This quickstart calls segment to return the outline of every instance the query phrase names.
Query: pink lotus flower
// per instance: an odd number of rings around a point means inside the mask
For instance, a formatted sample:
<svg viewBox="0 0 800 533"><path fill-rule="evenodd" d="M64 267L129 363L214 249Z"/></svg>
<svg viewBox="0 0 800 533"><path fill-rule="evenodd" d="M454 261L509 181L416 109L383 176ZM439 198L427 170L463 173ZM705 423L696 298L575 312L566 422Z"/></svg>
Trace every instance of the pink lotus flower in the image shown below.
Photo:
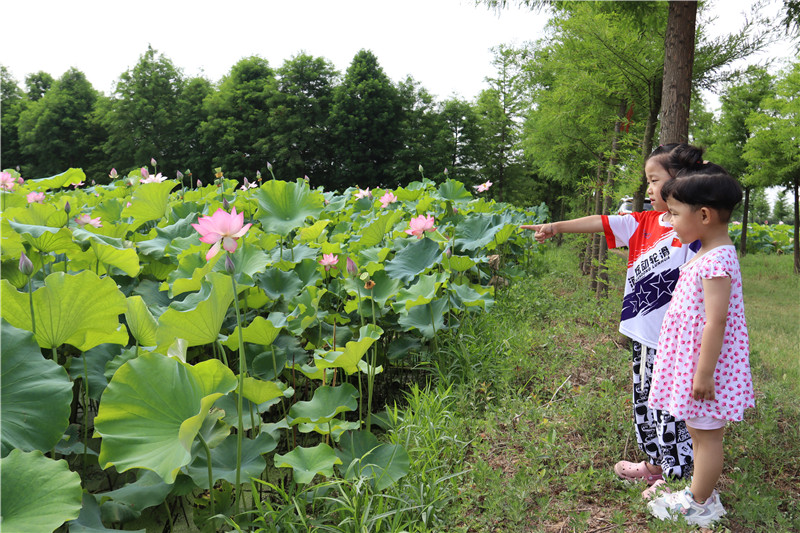
<svg viewBox="0 0 800 533"><path fill-rule="evenodd" d="M8 172L0 172L0 189L10 191L14 189L17 184L17 180Z"/></svg>
<svg viewBox="0 0 800 533"><path fill-rule="evenodd" d="M84 183L82 180L81 182L73 183L72 185L74 189L76 189L81 186L85 184Z"/></svg>
<svg viewBox="0 0 800 533"><path fill-rule="evenodd" d="M166 177L164 176L160 173L157 174L152 176L147 176L140 179L140 183L158 183L162 182L166 180Z"/></svg>
<svg viewBox="0 0 800 533"><path fill-rule="evenodd" d="M359 188L357 193L356 193L354 198L359 199L367 197L371 198L372 197L372 193L370 191L368 186L364 191Z"/></svg>
<svg viewBox="0 0 800 533"><path fill-rule="evenodd" d="M430 215L427 216L423 215L419 215L418 217L412 218L409 224L409 229L405 230L406 234L418 236L416 238L422 238L425 232L431 232L436 230L434 217Z"/></svg>
<svg viewBox="0 0 800 533"><path fill-rule="evenodd" d="M199 218L197 223L191 225L201 234L200 240L201 242L213 244L205 256L207 261L214 257L220 250L221 247L227 251L232 253L236 250L238 245L236 241L248 231L252 224L243 224L243 213L237 213L234 206L230 214L226 212L222 209L218 209L212 216L204 216Z"/></svg>
<svg viewBox="0 0 800 533"><path fill-rule="evenodd" d="M484 192L488 190L492 185L493 183L490 181L486 181L486 182L476 186L472 186L478 191L476 192Z"/></svg>
<svg viewBox="0 0 800 533"><path fill-rule="evenodd" d="M334 266L338 263L339 259L336 254L323 254L323 258L318 262L324 266L326 271L330 270L330 268Z"/></svg>
<svg viewBox="0 0 800 533"><path fill-rule="evenodd" d="M386 208L388 205L397 201L397 197L390 191L388 191L380 198L381 206L381 207Z"/></svg>
<svg viewBox="0 0 800 533"><path fill-rule="evenodd" d="M45 197L45 193L41 192L31 192L26 195L27 203L43 203Z"/></svg>
<svg viewBox="0 0 800 533"><path fill-rule="evenodd" d="M247 190L251 188L255 188L259 186L258 185L257 182L252 182L252 183L246 178L243 179L243 184L240 188L242 191Z"/></svg>
<svg viewBox="0 0 800 533"><path fill-rule="evenodd" d="M81 226L90 225L96 228L102 227L102 225L100 217L93 218L88 214L83 214L78 217L74 219L76 223Z"/></svg>
<svg viewBox="0 0 800 533"><path fill-rule="evenodd" d="M118 174L115 168L112 168L109 174L109 177L113 180L117 179L118 175Z"/></svg>

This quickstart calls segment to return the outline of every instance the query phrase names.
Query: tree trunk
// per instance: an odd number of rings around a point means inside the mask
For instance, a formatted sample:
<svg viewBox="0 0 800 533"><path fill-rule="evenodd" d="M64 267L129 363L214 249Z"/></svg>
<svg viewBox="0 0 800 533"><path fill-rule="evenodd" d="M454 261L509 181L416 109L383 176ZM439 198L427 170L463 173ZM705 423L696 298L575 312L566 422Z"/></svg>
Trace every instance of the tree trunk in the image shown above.
<svg viewBox="0 0 800 533"><path fill-rule="evenodd" d="M591 241L591 252L589 255L590 268L589 272L590 278L590 286L592 291L597 291L598 283L598 277L599 260L602 236L600 233L593 233ZM595 199L594 214L598 215L602 214L604 194L603 189L603 164L602 159L599 159L597 165L596 184Z"/></svg>
<svg viewBox="0 0 800 533"><path fill-rule="evenodd" d="M744 201L743 210L742 229L739 253L743 258L746 254L747 240L747 228L749 216L749 204L751 187L744 187Z"/></svg>
<svg viewBox="0 0 800 533"><path fill-rule="evenodd" d="M793 233L794 243L793 249L794 259L794 274L800 274L800 199L798 196L798 191L800 187L800 176L795 175L793 186L794 198L794 229Z"/></svg>
<svg viewBox="0 0 800 533"><path fill-rule="evenodd" d="M647 188L647 181L644 169L644 164L647 158L653 149L652 146L662 98L662 80L657 80L657 82L651 85L652 92L649 107L647 121L642 142L643 163L641 175L641 183L634 195L633 211L643 211L644 199Z"/></svg>
<svg viewBox="0 0 800 533"><path fill-rule="evenodd" d="M690 106L695 40L695 28L697 8L697 1L670 1L665 42L665 57L663 75L663 95L661 113L661 132L659 138L661 144L688 141L689 110Z"/></svg>

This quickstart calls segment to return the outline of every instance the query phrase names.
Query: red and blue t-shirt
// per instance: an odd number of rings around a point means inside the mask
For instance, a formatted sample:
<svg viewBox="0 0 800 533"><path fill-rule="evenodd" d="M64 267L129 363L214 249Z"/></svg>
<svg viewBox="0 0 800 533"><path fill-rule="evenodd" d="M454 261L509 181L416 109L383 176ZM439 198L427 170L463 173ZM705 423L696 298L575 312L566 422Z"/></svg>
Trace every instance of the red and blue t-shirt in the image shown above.
<svg viewBox="0 0 800 533"><path fill-rule="evenodd" d="M649 347L657 347L661 324L679 276L679 268L694 256L700 245L699 241L683 246L669 223L663 221L664 212L646 211L627 215L602 217L605 237L609 248L628 246L629 250L626 279L619 332Z"/></svg>

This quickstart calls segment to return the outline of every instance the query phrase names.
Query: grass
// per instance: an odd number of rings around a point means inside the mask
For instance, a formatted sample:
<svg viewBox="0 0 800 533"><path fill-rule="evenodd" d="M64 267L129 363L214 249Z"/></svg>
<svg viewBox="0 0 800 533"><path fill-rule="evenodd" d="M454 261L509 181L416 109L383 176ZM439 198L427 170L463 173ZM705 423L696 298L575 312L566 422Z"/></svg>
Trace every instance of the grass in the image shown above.
<svg viewBox="0 0 800 533"><path fill-rule="evenodd" d="M456 439L469 443L462 457L450 457L451 469L467 471L460 483L457 499L449 506L444 520L428 530L462 532L635 531L689 531L693 529L651 519L639 496L643 486L622 484L610 469L618 459L642 460L631 429L630 368L628 346L617 331L624 267L622 259L612 254L610 268L612 287L607 298L596 300L578 271L575 251L566 246L544 252L539 274L513 286L501 296L494 311L465 322L459 333L444 340L437 364L442 381L451 384L455 399L446 427L461 429ZM719 488L729 514L716 529L732 531L800 531L800 402L798 398L797 306L800 296L789 258L778 256L751 256L743 260L746 311L750 329L758 408L747 411L744 423L731 425L726 440L725 467Z"/></svg>

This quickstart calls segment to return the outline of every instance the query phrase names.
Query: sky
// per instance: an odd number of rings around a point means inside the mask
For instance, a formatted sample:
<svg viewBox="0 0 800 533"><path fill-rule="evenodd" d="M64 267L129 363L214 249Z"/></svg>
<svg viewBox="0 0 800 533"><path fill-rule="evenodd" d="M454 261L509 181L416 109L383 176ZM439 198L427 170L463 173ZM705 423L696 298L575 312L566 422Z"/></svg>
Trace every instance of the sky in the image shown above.
<svg viewBox="0 0 800 533"><path fill-rule="evenodd" d="M547 13L510 7L498 12L469 0L214 0L141 0L134 2L110 2L106 0L41 0L3 3L4 25L0 59L23 88L25 76L42 70L57 78L72 66L82 71L96 89L110 95L119 76L136 64L149 45L167 57L188 76L202 75L217 82L239 59L258 54L276 68L300 52L329 59L342 74L360 49L371 49L388 76L396 83L410 75L440 101L454 95L470 100L486 87L485 78L493 75L491 48L501 44L515 45L543 37ZM712 32L740 27L749 0L714 0L710 14L719 18L709 27ZM766 55L783 53L785 46L779 46ZM781 1L768 0L775 12Z"/></svg>

